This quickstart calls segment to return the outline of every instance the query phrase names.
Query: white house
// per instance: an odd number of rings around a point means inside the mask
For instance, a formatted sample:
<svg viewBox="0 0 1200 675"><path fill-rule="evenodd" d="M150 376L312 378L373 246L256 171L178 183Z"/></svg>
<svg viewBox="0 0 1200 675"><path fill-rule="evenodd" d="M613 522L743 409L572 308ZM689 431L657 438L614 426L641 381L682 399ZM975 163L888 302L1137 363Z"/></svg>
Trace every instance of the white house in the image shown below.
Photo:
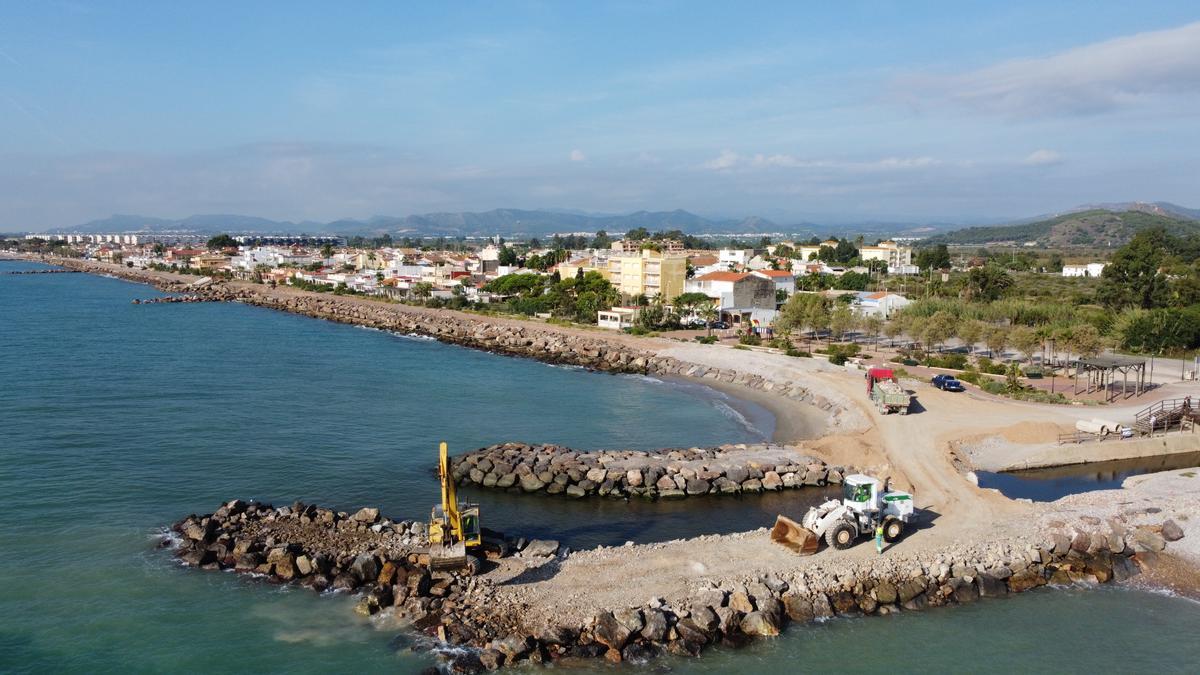
<svg viewBox="0 0 1200 675"><path fill-rule="evenodd" d="M858 292L854 303L854 307L860 315L873 315L887 320L897 311L911 303L904 295L888 292Z"/></svg>
<svg viewBox="0 0 1200 675"><path fill-rule="evenodd" d="M786 270L773 270L767 269L753 272L753 274L764 277L774 282L776 291L782 291L789 296L795 293L796 288L795 279L793 272Z"/></svg>
<svg viewBox="0 0 1200 675"><path fill-rule="evenodd" d="M755 253L753 249L720 249L718 257L719 264L726 268L729 264L744 265L754 257Z"/></svg>
<svg viewBox="0 0 1200 675"><path fill-rule="evenodd" d="M1106 263L1090 263L1083 265L1064 265L1062 271L1062 277L1100 277L1104 268L1106 267Z"/></svg>
<svg viewBox="0 0 1200 675"><path fill-rule="evenodd" d="M638 313L638 309L633 307L613 307L609 310L600 310L597 314L597 327L614 330L621 330L632 327Z"/></svg>

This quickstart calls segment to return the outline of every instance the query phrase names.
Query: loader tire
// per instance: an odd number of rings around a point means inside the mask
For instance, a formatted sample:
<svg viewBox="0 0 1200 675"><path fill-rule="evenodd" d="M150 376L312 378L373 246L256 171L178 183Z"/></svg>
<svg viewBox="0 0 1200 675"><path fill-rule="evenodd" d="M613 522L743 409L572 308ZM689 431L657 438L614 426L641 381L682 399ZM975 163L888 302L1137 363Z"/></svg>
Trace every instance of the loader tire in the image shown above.
<svg viewBox="0 0 1200 675"><path fill-rule="evenodd" d="M857 536L857 532L855 527L849 523L844 522L840 522L831 526L826 534L826 541L829 546L838 550L844 550L852 546Z"/></svg>
<svg viewBox="0 0 1200 675"><path fill-rule="evenodd" d="M885 541L891 543L900 539L903 534L904 526L903 522L896 518L889 518L885 520L883 527Z"/></svg>

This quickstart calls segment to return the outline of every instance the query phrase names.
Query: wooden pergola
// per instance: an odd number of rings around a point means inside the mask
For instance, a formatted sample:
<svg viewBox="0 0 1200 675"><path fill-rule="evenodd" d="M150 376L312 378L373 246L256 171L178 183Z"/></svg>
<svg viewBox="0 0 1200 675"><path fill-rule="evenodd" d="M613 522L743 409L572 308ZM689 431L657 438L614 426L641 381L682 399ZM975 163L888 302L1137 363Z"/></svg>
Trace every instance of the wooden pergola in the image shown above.
<svg viewBox="0 0 1200 675"><path fill-rule="evenodd" d="M1109 354L1080 358L1076 369L1074 389L1078 394L1078 381L1081 369L1086 376L1086 384L1085 393L1101 390L1105 391L1105 401L1113 401L1117 396L1115 385L1117 373L1122 376L1121 397L1138 396L1146 389L1146 360L1142 358ZM1132 384L1130 380L1130 373L1134 375ZM1130 384L1134 386L1130 392Z"/></svg>

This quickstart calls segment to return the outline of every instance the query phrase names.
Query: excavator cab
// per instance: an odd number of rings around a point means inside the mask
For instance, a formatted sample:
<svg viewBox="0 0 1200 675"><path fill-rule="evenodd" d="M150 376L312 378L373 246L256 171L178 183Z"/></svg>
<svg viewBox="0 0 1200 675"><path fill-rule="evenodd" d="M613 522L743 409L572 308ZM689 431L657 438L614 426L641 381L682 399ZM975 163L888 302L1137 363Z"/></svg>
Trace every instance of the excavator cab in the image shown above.
<svg viewBox="0 0 1200 675"><path fill-rule="evenodd" d="M449 467L447 444L442 442L439 449L439 473L442 501L432 508L429 527L430 557L430 568L436 570L462 569L469 567L468 550L482 545L482 537L479 508L477 504L458 503L455 486Z"/></svg>

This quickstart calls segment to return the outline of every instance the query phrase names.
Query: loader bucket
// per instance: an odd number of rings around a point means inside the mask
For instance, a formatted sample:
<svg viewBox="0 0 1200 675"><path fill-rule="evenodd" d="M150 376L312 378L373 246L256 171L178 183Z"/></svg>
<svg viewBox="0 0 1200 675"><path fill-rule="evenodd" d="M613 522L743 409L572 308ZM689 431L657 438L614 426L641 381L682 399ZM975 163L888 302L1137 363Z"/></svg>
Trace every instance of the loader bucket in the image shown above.
<svg viewBox="0 0 1200 675"><path fill-rule="evenodd" d="M779 515L770 534L771 540L781 544L801 555L812 555L818 551L820 540L818 536L792 519Z"/></svg>
<svg viewBox="0 0 1200 675"><path fill-rule="evenodd" d="M429 551L430 569L434 571L445 571L462 569L468 565L466 547L464 543L460 542L451 546L431 545Z"/></svg>

